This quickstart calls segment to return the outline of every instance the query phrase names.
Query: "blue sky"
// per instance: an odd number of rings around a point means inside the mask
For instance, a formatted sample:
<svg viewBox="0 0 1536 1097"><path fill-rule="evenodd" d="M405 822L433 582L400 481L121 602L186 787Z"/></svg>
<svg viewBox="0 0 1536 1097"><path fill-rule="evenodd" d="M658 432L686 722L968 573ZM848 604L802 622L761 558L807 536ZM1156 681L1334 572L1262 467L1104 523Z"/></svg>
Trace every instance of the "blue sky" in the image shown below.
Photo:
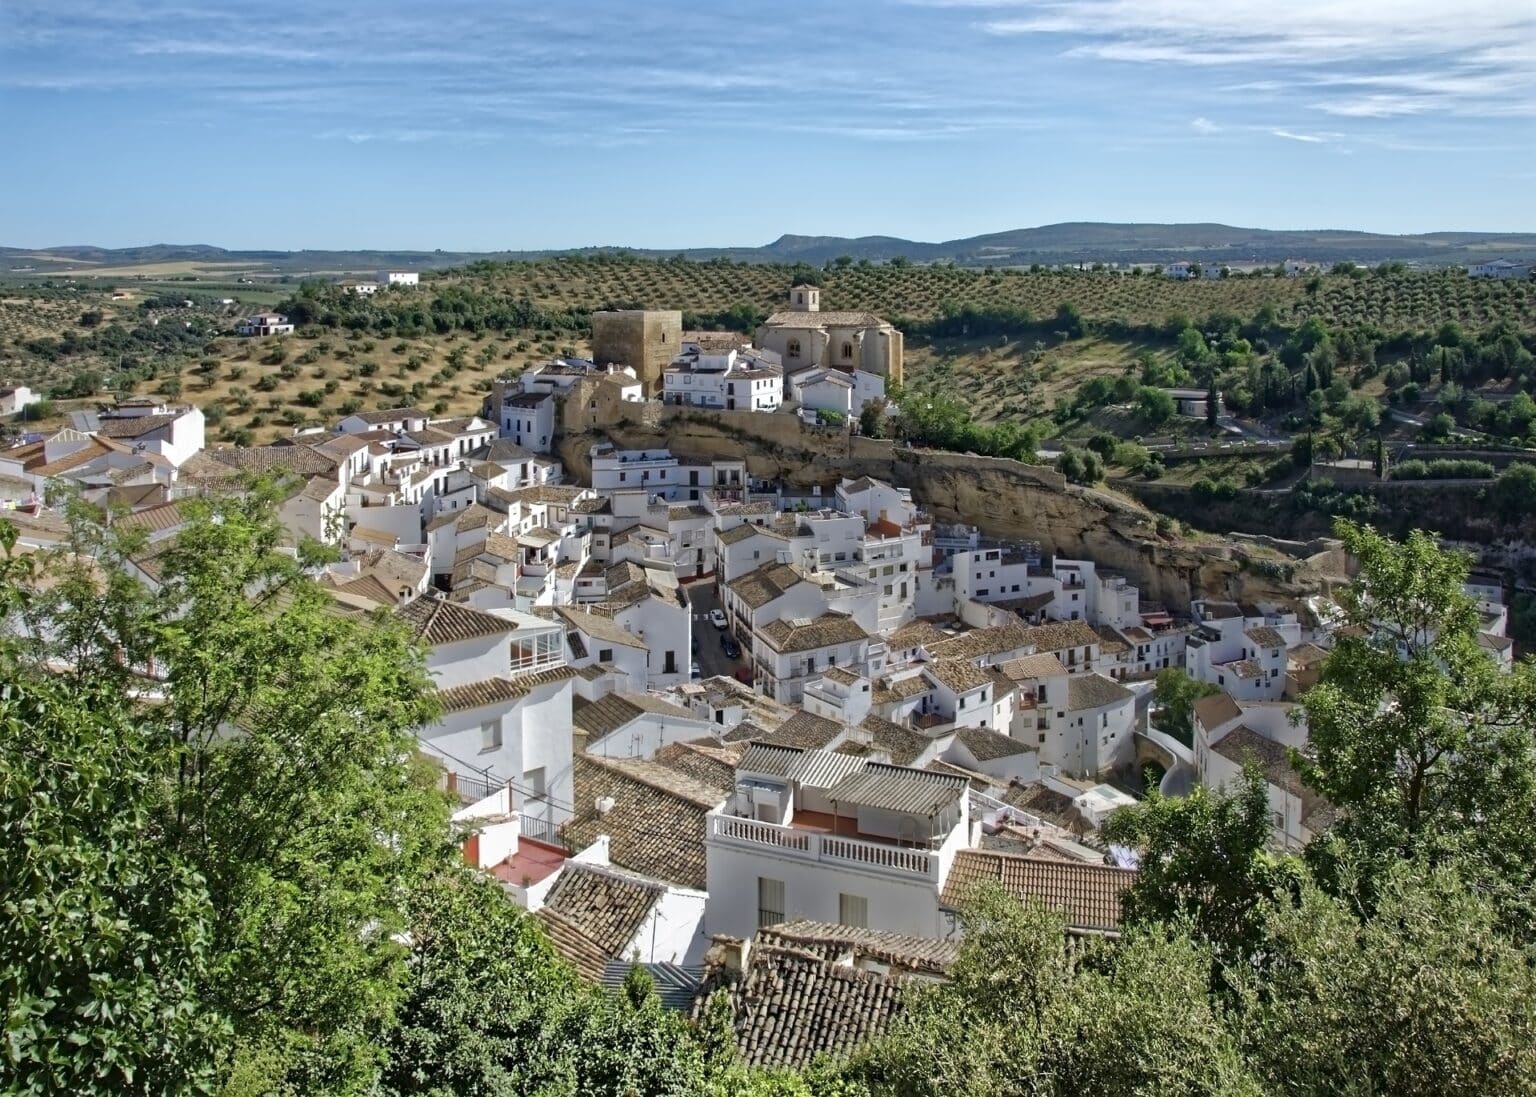
<svg viewBox="0 0 1536 1097"><path fill-rule="evenodd" d="M15 245L209 243L238 248L534 248L608 244L663 248L766 243L783 232L944 239L1062 220L1209 221L1277 228L1536 230L1536 3L1531 0L786 0L559 0L375 0L362 4L285 0L245 6L212 0L0 0L0 131L10 165L0 173L0 243Z"/></svg>

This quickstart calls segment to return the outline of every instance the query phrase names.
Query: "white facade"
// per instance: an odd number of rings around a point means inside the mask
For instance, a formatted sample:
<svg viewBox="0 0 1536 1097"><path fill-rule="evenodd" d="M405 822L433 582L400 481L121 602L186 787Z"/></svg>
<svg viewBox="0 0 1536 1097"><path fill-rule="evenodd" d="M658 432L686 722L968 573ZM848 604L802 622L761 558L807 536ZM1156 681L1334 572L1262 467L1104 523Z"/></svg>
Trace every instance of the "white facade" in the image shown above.
<svg viewBox="0 0 1536 1097"><path fill-rule="evenodd" d="M396 271L380 271L377 278L378 284L386 288L401 287L412 287L419 285L420 277L418 272Z"/></svg>
<svg viewBox="0 0 1536 1097"><path fill-rule="evenodd" d="M758 746L751 747L738 765L735 794L707 817L706 847L709 896L705 932L745 938L764 926L788 919L803 918L937 938L947 933L938 899L955 852L970 845L967 782L961 777L876 763L827 752ZM879 806L904 801L929 805L914 812Z"/></svg>
<svg viewBox="0 0 1536 1097"><path fill-rule="evenodd" d="M29 387L22 385L0 389L0 415L13 415L19 413L23 408L38 403L43 399L41 395L33 392Z"/></svg>
<svg viewBox="0 0 1536 1097"><path fill-rule="evenodd" d="M295 328L285 315L273 313L259 313L244 318L236 327L237 335L257 337L292 334Z"/></svg>
<svg viewBox="0 0 1536 1097"><path fill-rule="evenodd" d="M732 348L718 351L696 351L678 357L664 372L662 398L665 403L726 410L776 411L783 401L783 375L776 355L763 351L746 351Z"/></svg>
<svg viewBox="0 0 1536 1097"><path fill-rule="evenodd" d="M1194 761L1201 784L1208 789L1231 791L1240 785L1245 764L1258 765L1267 781L1272 844L1277 848L1297 853L1331 821L1331 812L1323 800L1304 786L1289 760L1288 751L1306 746L1308 734L1305 724L1292 722L1299 709L1290 704L1243 702L1219 695L1201 700L1193 721Z"/></svg>
<svg viewBox="0 0 1536 1097"><path fill-rule="evenodd" d="M498 411L498 429L501 437L513 439L514 443L536 453L547 454L553 451L555 434L555 398L549 393L524 393L506 394Z"/></svg>
<svg viewBox="0 0 1536 1097"><path fill-rule="evenodd" d="M1487 279L1521 279L1530 277L1534 266L1529 262L1500 259L1469 265L1466 270L1469 277Z"/></svg>

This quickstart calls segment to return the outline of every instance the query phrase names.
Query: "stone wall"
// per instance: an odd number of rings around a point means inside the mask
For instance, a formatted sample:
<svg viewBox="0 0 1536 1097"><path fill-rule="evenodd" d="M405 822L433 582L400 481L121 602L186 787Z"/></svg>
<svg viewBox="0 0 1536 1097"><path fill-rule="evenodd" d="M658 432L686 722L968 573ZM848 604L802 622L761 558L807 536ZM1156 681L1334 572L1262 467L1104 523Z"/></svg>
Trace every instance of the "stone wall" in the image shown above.
<svg viewBox="0 0 1536 1097"><path fill-rule="evenodd" d="M1181 609L1195 596L1292 603L1320 588L1321 578L1307 563L1286 559L1267 549L1230 543L1189 541L1157 534L1154 513L1115 493L1070 485L1054 470L996 458L916 449L803 424L792 415L708 411L650 404L596 431L569 434L561 439L560 455L568 471L579 477L589 473L588 447L605 436L624 448L666 447L681 456L697 458L745 457L751 476L785 482L791 489L818 485L828 490L844 477L872 476L912 490L914 499L941 523L964 522L998 538L1039 541L1044 551L1096 560L1103 568L1123 573L1140 587L1144 598Z"/></svg>
<svg viewBox="0 0 1536 1097"><path fill-rule="evenodd" d="M592 360L599 365L615 364L633 367L648 396L658 395L661 389L663 372L681 350L682 313L675 310L623 310L592 313Z"/></svg>

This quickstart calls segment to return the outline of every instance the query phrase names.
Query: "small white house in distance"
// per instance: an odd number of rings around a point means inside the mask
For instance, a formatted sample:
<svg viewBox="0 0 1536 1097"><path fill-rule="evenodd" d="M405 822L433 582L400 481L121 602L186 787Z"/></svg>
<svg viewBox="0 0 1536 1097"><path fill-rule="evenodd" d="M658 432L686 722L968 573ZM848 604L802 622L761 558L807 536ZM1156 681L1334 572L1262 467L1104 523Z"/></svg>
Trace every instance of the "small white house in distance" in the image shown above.
<svg viewBox="0 0 1536 1097"><path fill-rule="evenodd" d="M361 296L375 294L380 287L377 282L342 283L343 292Z"/></svg>
<svg viewBox="0 0 1536 1097"><path fill-rule="evenodd" d="M754 743L737 762L733 794L706 817L707 883L706 933L746 938L761 928L797 917L934 938L945 934L939 898L955 854L970 843L968 782L961 776L882 763L843 753Z"/></svg>
<svg viewBox="0 0 1536 1097"><path fill-rule="evenodd" d="M1283 272L1286 277L1296 277L1311 270L1315 269L1315 265L1305 260L1293 259L1286 259L1283 264Z"/></svg>
<svg viewBox="0 0 1536 1097"><path fill-rule="evenodd" d="M17 386L0 388L0 415L13 415L18 413L26 407L38 403L42 400L42 395L33 392L28 386L19 385Z"/></svg>
<svg viewBox="0 0 1536 1097"><path fill-rule="evenodd" d="M1208 413L1208 391L1203 389L1168 388L1163 390L1174 400L1177 413L1182 416L1193 418L1205 418ZM1216 415L1226 414L1222 394L1218 391L1216 395Z"/></svg>
<svg viewBox="0 0 1536 1097"><path fill-rule="evenodd" d="M420 277L419 273L403 271L380 271L377 280L378 284L385 288L418 286Z"/></svg>
<svg viewBox="0 0 1536 1097"><path fill-rule="evenodd" d="M1512 261L1505 258L1501 258L1485 262L1468 265L1467 272L1469 277L1487 279L1520 279L1529 277L1533 270L1533 264L1525 261Z"/></svg>
<svg viewBox="0 0 1536 1097"><path fill-rule="evenodd" d="M866 404L885 397L885 378L863 370L846 371L833 368L816 367L798 372L788 378L788 398L799 404L804 412L833 411L850 418L858 418Z"/></svg>
<svg viewBox="0 0 1536 1097"><path fill-rule="evenodd" d="M1162 268L1162 274L1166 277L1182 280L1192 278L1194 273L1192 265L1188 262L1181 261L1165 264Z"/></svg>
<svg viewBox="0 0 1536 1097"><path fill-rule="evenodd" d="M292 334L295 328L285 315L267 312L246 316L236 327L237 335L257 337Z"/></svg>

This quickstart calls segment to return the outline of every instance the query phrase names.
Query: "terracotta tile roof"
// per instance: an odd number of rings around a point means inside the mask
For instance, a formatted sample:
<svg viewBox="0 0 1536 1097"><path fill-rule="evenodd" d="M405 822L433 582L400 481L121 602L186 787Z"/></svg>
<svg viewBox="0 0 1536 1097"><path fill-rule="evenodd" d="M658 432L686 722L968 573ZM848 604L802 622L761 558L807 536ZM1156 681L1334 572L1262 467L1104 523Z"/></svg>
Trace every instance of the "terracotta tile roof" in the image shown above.
<svg viewBox="0 0 1536 1097"><path fill-rule="evenodd" d="M1005 624L976 629L926 645L928 651L936 659L964 658L968 659L1014 651L1027 650L1032 644L1031 629L1020 622L1011 622Z"/></svg>
<svg viewBox="0 0 1536 1097"><path fill-rule="evenodd" d="M870 747L885 753L893 764L899 766L911 766L932 744L932 740L917 731L870 713L860 724L859 728L870 736Z"/></svg>
<svg viewBox="0 0 1536 1097"><path fill-rule="evenodd" d="M828 327L845 327L868 328L889 327L889 324L873 313L864 311L780 311L770 315L762 326L809 330L822 329Z"/></svg>
<svg viewBox="0 0 1536 1097"><path fill-rule="evenodd" d="M527 691L510 678L490 678L437 691L437 696L445 712L450 713L470 710L516 700L524 696Z"/></svg>
<svg viewBox="0 0 1536 1097"><path fill-rule="evenodd" d="M1193 716L1208 733L1222 724L1241 717L1242 711L1230 694L1223 692L1200 698L1194 702L1192 708Z"/></svg>
<svg viewBox="0 0 1536 1097"><path fill-rule="evenodd" d="M387 584L393 583L417 589L426 577L427 565L422 559L388 548L382 548L362 553L354 553L353 558L361 573L373 573Z"/></svg>
<svg viewBox="0 0 1536 1097"><path fill-rule="evenodd" d="M719 532L717 536L721 542L727 545L733 545L746 540L758 534L768 533L767 529L745 522Z"/></svg>
<svg viewBox="0 0 1536 1097"><path fill-rule="evenodd" d="M361 525L356 525L348 532L347 537L349 542L355 541L386 546L392 548L398 544L399 539L396 534L381 530L377 530Z"/></svg>
<svg viewBox="0 0 1536 1097"><path fill-rule="evenodd" d="M735 784L711 785L660 764L636 759L605 759L579 753L573 763L575 813L562 829L567 842L583 849L600 835L609 835L612 863L650 877L697 889L706 888L705 830L707 813L724 800ZM597 813L596 801L611 796L614 806L604 814Z"/></svg>
<svg viewBox="0 0 1536 1097"><path fill-rule="evenodd" d="M1319 665L1328 657L1330 651L1312 643L1302 643L1289 650L1287 654L1288 661L1300 667L1311 667Z"/></svg>
<svg viewBox="0 0 1536 1097"><path fill-rule="evenodd" d="M834 666L822 672L821 677L845 686L852 686L863 680L863 676L855 672L843 667Z"/></svg>
<svg viewBox="0 0 1536 1097"><path fill-rule="evenodd" d="M977 761L984 762L1029 753L1031 749L1019 741L992 728L980 727L957 728L956 737Z"/></svg>
<svg viewBox="0 0 1536 1097"><path fill-rule="evenodd" d="M1109 677L1095 673L1069 676L1067 687L1067 710L1072 711L1083 711L1133 699L1135 694Z"/></svg>
<svg viewBox="0 0 1536 1097"><path fill-rule="evenodd" d="M1053 652L1073 648L1099 645L1100 639L1097 633L1084 621L1050 622L1026 628L1028 640L1038 652Z"/></svg>
<svg viewBox="0 0 1536 1097"><path fill-rule="evenodd" d="M1066 918L1069 929L1093 932L1117 932L1121 923L1122 898L1137 877L1135 871L1103 865L1050 861L981 850L961 850L955 854L941 897L946 906L962 907L973 886L988 881L999 884L1005 892L1026 903L1036 903Z"/></svg>
<svg viewBox="0 0 1536 1097"><path fill-rule="evenodd" d="M788 653L808 651L867 639L868 633L850 615L835 613L826 613L813 619L781 619L767 623L757 630L759 635L768 646L779 653ZM806 624L796 624L801 620L806 620Z"/></svg>
<svg viewBox="0 0 1536 1097"><path fill-rule="evenodd" d="M745 1065L762 1068L800 1068L819 1055L846 1053L884 1032L901 1008L905 980L839 964L834 958L840 950L830 945L788 945L762 940L750 950L745 972L732 971L717 961L708 965L695 1002L695 1018L700 1017L709 995L722 988L730 995L738 1054Z"/></svg>
<svg viewBox="0 0 1536 1097"><path fill-rule="evenodd" d="M410 627L415 636L430 645L444 644L517 631L514 622L466 606L429 595L419 598L396 611L396 616Z"/></svg>
<svg viewBox="0 0 1536 1097"><path fill-rule="evenodd" d="M1131 649L1129 643L1112 628L1108 626L1096 626L1092 629L1099 638L1101 654L1106 656L1119 655Z"/></svg>
<svg viewBox="0 0 1536 1097"><path fill-rule="evenodd" d="M959 958L959 946L957 942L880 930L797 919L761 929L756 937L759 944L784 943L802 947L833 946L856 959L869 958L910 971L938 975L945 973Z"/></svg>
<svg viewBox="0 0 1536 1097"><path fill-rule="evenodd" d="M1039 782L1011 785L1000 798L1007 804L1068 830L1073 829L1074 824L1081 825L1071 797Z"/></svg>
<svg viewBox="0 0 1536 1097"><path fill-rule="evenodd" d="M642 650L646 649L645 642L616 622L610 616L581 608L557 607L555 611L556 617L572 629L579 631L600 644L609 643Z"/></svg>
<svg viewBox="0 0 1536 1097"><path fill-rule="evenodd" d="M355 417L371 425L376 425L413 419L428 420L426 413L411 407L401 407L373 411L359 412L347 418Z"/></svg>
<svg viewBox="0 0 1536 1097"><path fill-rule="evenodd" d="M965 658L941 658L924 667L924 674L958 694L963 694L980 689L990 684L990 677Z"/></svg>
<svg viewBox="0 0 1536 1097"><path fill-rule="evenodd" d="M573 724L588 734L590 741L598 740L648 713L670 719L696 720L692 713L675 705L644 693L611 693L595 701L585 701L577 705L573 713Z"/></svg>
<svg viewBox="0 0 1536 1097"><path fill-rule="evenodd" d="M205 451L208 457L231 468L243 471L262 471L280 469L304 476L335 473L339 464L337 460L311 447L290 445L286 446L226 447Z"/></svg>
<svg viewBox="0 0 1536 1097"><path fill-rule="evenodd" d="M26 470L32 474L45 477L58 475L102 457L114 451L101 443L92 441L81 448L53 461L33 466Z"/></svg>
<svg viewBox="0 0 1536 1097"><path fill-rule="evenodd" d="M1222 620L1236 618L1242 615L1243 610L1234 602L1224 602L1204 601L1201 606L1200 616L1202 620Z"/></svg>
<svg viewBox="0 0 1536 1097"><path fill-rule="evenodd" d="M600 982L609 959L605 950L576 924L563 914L543 907L535 915L555 952L571 965L582 978L594 983Z"/></svg>
<svg viewBox="0 0 1536 1097"><path fill-rule="evenodd" d="M932 687L920 672L899 678L888 677L879 680L872 694L872 701L877 704L886 704L895 703L930 692Z"/></svg>
<svg viewBox="0 0 1536 1097"><path fill-rule="evenodd" d="M1264 672L1261 666L1252 659L1242 659L1219 665L1223 669L1234 674L1238 678L1248 680L1261 678Z"/></svg>
<svg viewBox="0 0 1536 1097"><path fill-rule="evenodd" d="M1291 764L1287 749L1284 745L1267 738L1245 725L1238 725L1210 746L1211 751L1239 766L1253 762L1261 767L1269 783L1299 797L1305 789L1300 776Z"/></svg>
<svg viewBox="0 0 1536 1097"><path fill-rule="evenodd" d="M731 581L728 585L730 590L740 598L751 609L761 608L794 586L805 581L799 572L788 564L771 562Z"/></svg>
<svg viewBox="0 0 1536 1097"><path fill-rule="evenodd" d="M561 915L578 927L611 958L620 958L665 890L664 885L617 870L575 862L566 862L545 902L545 907Z"/></svg>
<svg viewBox="0 0 1536 1097"><path fill-rule="evenodd" d="M799 711L763 741L773 745L812 749L824 748L843 732L843 724L806 711Z"/></svg>
<svg viewBox="0 0 1536 1097"><path fill-rule="evenodd" d="M342 583L337 583L334 588L338 592L371 601L380 606L391 607L398 604L398 597L374 575L366 574Z"/></svg>
<svg viewBox="0 0 1536 1097"><path fill-rule="evenodd" d="M1283 635L1272 627L1264 626L1255 626L1244 630L1244 635L1258 647L1263 648L1283 648L1287 645Z"/></svg>
<svg viewBox="0 0 1536 1097"><path fill-rule="evenodd" d="M182 412L101 419L96 433L109 438L138 438L167 426L182 417Z"/></svg>
<svg viewBox="0 0 1536 1097"><path fill-rule="evenodd" d="M185 521L180 501L172 501L133 512L118 519L116 524L120 527L134 528L157 532L176 528Z"/></svg>
<svg viewBox="0 0 1536 1097"><path fill-rule="evenodd" d="M652 757L651 761L710 787L729 787L733 784L737 762L744 750L738 746L722 746L711 742L675 742L658 749Z"/></svg>

